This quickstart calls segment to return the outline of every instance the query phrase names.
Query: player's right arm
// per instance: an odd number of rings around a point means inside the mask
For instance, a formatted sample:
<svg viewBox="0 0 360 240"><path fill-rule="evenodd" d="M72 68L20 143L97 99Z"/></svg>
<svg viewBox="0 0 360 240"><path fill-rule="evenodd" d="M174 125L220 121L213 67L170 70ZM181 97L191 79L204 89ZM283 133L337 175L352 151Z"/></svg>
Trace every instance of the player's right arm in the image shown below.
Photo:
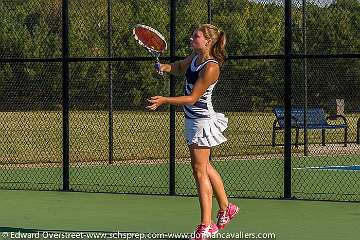
<svg viewBox="0 0 360 240"><path fill-rule="evenodd" d="M184 74L186 71L193 58L195 55L194 51L193 53L184 59L170 64L160 64L160 71L172 74Z"/></svg>

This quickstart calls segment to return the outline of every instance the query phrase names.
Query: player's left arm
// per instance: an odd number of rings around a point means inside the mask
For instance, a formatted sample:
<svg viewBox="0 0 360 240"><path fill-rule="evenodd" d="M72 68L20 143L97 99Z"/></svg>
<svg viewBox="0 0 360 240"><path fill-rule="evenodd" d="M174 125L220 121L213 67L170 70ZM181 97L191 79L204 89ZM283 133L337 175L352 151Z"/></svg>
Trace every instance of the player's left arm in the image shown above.
<svg viewBox="0 0 360 240"><path fill-rule="evenodd" d="M154 110L161 105L165 104L178 105L192 105L196 103L199 99L205 92L209 86L215 82L218 78L220 73L218 64L210 62L206 64L202 70L200 71L199 76L196 82L190 95L188 96L171 97L155 96L147 101L151 104L146 109Z"/></svg>

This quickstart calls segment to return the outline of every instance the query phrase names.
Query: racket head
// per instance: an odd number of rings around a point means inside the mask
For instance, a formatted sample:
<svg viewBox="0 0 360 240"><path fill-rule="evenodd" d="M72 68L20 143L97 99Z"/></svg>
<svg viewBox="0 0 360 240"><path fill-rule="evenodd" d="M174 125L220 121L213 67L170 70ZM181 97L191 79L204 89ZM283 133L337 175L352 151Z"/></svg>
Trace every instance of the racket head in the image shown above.
<svg viewBox="0 0 360 240"><path fill-rule="evenodd" d="M167 43L164 37L159 32L152 28L148 26L141 24L137 24L133 29L133 35L135 39L138 43L149 51L155 56L160 54L167 50Z"/></svg>

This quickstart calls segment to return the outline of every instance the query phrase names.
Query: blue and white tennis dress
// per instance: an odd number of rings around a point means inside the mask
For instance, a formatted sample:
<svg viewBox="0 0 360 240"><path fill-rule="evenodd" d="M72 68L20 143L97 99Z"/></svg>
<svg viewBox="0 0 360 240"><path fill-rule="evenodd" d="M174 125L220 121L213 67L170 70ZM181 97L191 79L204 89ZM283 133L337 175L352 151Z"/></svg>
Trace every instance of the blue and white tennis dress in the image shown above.
<svg viewBox="0 0 360 240"><path fill-rule="evenodd" d="M206 91L194 105L184 105L185 121L185 132L187 143L188 145L195 144L199 146L205 146L212 147L220 144L228 140L223 136L222 132L227 128L228 120L222 113L216 113L213 108L212 101L212 92L217 82L217 81L210 85ZM186 72L186 82L184 88L184 93L186 96L191 94L193 88L198 78L200 70L209 62L218 63L217 61L210 59L197 66L196 63L198 56L196 55L193 59Z"/></svg>

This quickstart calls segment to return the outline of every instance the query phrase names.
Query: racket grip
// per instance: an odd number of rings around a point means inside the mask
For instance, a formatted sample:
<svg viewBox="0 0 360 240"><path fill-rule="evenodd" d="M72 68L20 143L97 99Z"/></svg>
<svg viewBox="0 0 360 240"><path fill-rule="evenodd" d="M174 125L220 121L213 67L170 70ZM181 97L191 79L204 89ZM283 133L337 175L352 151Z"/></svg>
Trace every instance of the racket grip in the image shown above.
<svg viewBox="0 0 360 240"><path fill-rule="evenodd" d="M163 75L164 74L161 70L160 72L160 62L156 61L158 62L155 62L155 68L157 72L159 75Z"/></svg>

